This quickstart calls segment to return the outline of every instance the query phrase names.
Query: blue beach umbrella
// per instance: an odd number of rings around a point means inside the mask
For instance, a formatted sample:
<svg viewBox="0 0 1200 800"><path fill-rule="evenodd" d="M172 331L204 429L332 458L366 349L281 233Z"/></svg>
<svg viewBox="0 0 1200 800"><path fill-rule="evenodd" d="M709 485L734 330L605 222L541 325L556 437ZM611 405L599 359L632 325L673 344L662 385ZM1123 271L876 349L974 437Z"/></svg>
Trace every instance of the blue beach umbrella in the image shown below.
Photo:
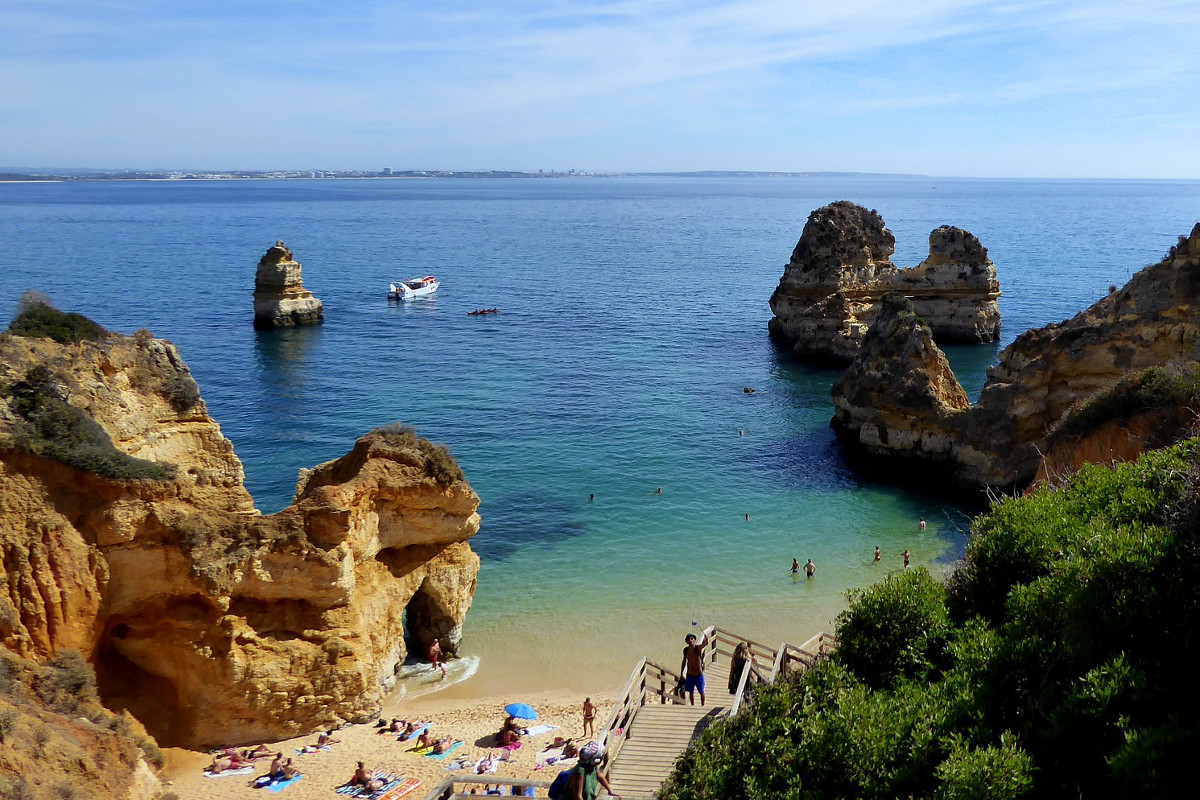
<svg viewBox="0 0 1200 800"><path fill-rule="evenodd" d="M538 715L536 711L529 705L522 703L512 703L505 706L504 710L509 715L515 718L524 719L536 719Z"/></svg>

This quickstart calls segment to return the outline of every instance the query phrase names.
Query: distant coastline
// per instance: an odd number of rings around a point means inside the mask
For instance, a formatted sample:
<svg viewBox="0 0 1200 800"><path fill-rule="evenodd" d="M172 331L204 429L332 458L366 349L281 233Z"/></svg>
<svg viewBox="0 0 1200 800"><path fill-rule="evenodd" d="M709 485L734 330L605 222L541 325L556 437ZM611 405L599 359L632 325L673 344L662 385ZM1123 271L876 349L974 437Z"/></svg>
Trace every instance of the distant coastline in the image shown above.
<svg viewBox="0 0 1200 800"><path fill-rule="evenodd" d="M243 170L221 171L143 170L94 170L82 168L8 168L0 168L0 183L31 182L176 181L255 180L370 179L491 178L591 178L624 177L727 178L837 178L906 179L931 177L917 174L872 173L821 171L801 172L776 171L710 170L675 172L624 172L602 173L579 170L530 172L503 170L463 171L432 170L374 171L352 170Z"/></svg>

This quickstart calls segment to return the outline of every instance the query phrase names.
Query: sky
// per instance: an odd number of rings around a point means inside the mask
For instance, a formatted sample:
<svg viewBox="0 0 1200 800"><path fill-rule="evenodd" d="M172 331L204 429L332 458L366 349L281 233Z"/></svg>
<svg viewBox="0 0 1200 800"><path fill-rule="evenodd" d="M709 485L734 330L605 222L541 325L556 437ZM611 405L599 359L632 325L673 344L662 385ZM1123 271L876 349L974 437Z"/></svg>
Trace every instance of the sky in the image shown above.
<svg viewBox="0 0 1200 800"><path fill-rule="evenodd" d="M1083 0L988 2L965 0L484 0L1 0L0 5L0 166L164 169L579 170L598 172L721 170L877 172L979 177L1200 178L1200 0Z"/></svg>

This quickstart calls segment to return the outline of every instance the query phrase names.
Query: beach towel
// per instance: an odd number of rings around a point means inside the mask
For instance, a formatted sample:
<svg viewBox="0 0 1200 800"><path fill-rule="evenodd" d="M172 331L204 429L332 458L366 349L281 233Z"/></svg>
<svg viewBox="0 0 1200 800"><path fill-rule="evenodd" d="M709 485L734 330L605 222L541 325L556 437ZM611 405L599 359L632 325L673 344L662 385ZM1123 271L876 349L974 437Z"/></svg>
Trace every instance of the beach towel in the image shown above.
<svg viewBox="0 0 1200 800"><path fill-rule="evenodd" d="M291 778L280 781L273 782L265 787L269 792L279 792L303 778L303 774L298 774Z"/></svg>
<svg viewBox="0 0 1200 800"><path fill-rule="evenodd" d="M496 773L500 762L498 758L490 758L486 756L475 762L473 769L476 774L492 774ZM490 766L487 768L481 771L480 768L485 762L489 762Z"/></svg>
<svg viewBox="0 0 1200 800"><path fill-rule="evenodd" d="M255 772L255 767L248 765L237 769L227 769L218 773L214 773L208 770L204 770L204 776L210 778L220 778L237 775L243 775Z"/></svg>
<svg viewBox="0 0 1200 800"><path fill-rule="evenodd" d="M427 745L423 746L417 746L409 749L408 752L412 752L420 755L424 755L429 753L432 749L433 745Z"/></svg>
<svg viewBox="0 0 1200 800"><path fill-rule="evenodd" d="M398 736L397 741L408 741L420 736L421 734L425 732L431 727L432 723L428 722L418 727L410 734L406 735L402 733Z"/></svg>
<svg viewBox="0 0 1200 800"><path fill-rule="evenodd" d="M330 745L326 745L321 747L314 750L306 750L302 748L294 750L297 755L304 755L317 752L324 752L330 750Z"/></svg>
<svg viewBox="0 0 1200 800"><path fill-rule="evenodd" d="M459 770L465 769L473 765L473 763L470 759L460 758L445 764L444 769L448 771Z"/></svg>
<svg viewBox="0 0 1200 800"><path fill-rule="evenodd" d="M428 753L423 756L426 758L436 760L443 760L448 755L460 746L462 745L462 741L455 741L444 753Z"/></svg>
<svg viewBox="0 0 1200 800"><path fill-rule="evenodd" d="M531 736L537 736L559 728L559 726L547 724L539 724L539 725L526 729L526 735Z"/></svg>
<svg viewBox="0 0 1200 800"><path fill-rule="evenodd" d="M397 785L383 794L378 800L396 800L409 794L417 789L423 783L418 779L410 778L402 781Z"/></svg>
<svg viewBox="0 0 1200 800"><path fill-rule="evenodd" d="M511 753L521 747L521 741L516 741L508 745L504 745L501 749Z"/></svg>

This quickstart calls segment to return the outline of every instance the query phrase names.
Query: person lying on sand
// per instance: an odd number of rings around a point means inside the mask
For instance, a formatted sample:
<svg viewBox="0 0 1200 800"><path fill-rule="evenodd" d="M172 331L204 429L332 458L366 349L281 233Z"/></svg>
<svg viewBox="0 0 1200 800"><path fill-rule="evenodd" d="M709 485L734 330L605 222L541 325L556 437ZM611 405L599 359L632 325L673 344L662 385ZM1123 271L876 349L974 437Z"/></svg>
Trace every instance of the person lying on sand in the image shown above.
<svg viewBox="0 0 1200 800"><path fill-rule="evenodd" d="M215 758L210 765L205 768L205 771L215 774L219 774L228 770L237 770L249 765L251 763L235 752L231 755L221 755Z"/></svg>
<svg viewBox="0 0 1200 800"><path fill-rule="evenodd" d="M425 732L421 735L427 735L428 731L427 723L421 723L414 721L410 721L405 726L403 732L398 736L398 741L406 741L412 737L416 732L418 728L426 727Z"/></svg>
<svg viewBox="0 0 1200 800"><path fill-rule="evenodd" d="M243 751L242 758L247 761L252 761L260 758L275 757L277 754L272 751L266 744L261 744L255 748Z"/></svg>
<svg viewBox="0 0 1200 800"><path fill-rule="evenodd" d="M479 761L475 768L476 774L483 774L492 772L498 765L499 761L493 752L489 752L487 755Z"/></svg>
<svg viewBox="0 0 1200 800"><path fill-rule="evenodd" d="M403 733L407 728L408 724L407 722L398 718L393 718L390 725L387 727L385 732L395 734Z"/></svg>

